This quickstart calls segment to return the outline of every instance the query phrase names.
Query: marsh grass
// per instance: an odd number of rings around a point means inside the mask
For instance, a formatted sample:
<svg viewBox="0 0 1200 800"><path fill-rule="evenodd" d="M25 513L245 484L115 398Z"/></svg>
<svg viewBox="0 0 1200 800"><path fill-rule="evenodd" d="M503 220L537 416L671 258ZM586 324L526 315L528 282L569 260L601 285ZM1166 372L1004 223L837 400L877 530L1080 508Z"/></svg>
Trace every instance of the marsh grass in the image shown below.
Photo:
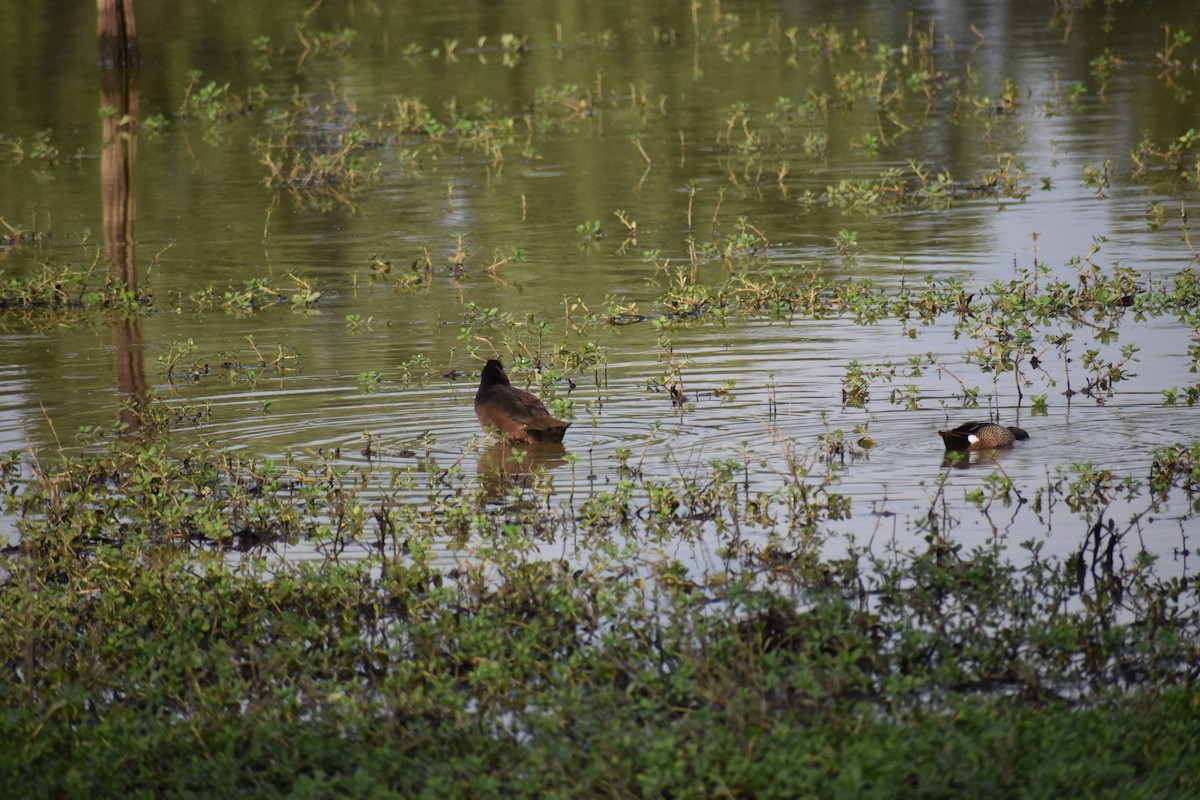
<svg viewBox="0 0 1200 800"><path fill-rule="evenodd" d="M982 387L967 385L957 373L971 367L992 378L994 395L1002 378L1009 380L1020 405L1032 389L1058 389L1069 399L1078 393L1102 403L1114 395L1120 383L1134 376L1139 345L1120 341L1122 323L1167 319L1198 330L1195 268L1153 278L1121 265L1105 271L1089 258L1069 263L1073 278L1053 274L1044 265L1019 270L1016 278L969 288L957 280L932 278L891 289L856 279L831 280L824 269L734 269L712 284L694 280L681 270L657 301L661 314L640 314L628 307L610 303L609 322L624 325L649 320L667 330L702 320L769 314L772 319L790 320L798 318L851 319L858 325L898 324L903 335L916 340L923 329L949 322L954 337L971 343L960 360L941 356L913 357L906 366L888 362L870 364L848 363L843 384L843 402L856 407L866 407L872 383L891 383L898 378L920 378L924 370L947 374L961 387L960 403L965 407L978 406ZM890 390L891 403L912 408L920 407L920 389L912 384ZM1192 403L1193 388L1163 390L1167 404Z"/></svg>
<svg viewBox="0 0 1200 800"><path fill-rule="evenodd" d="M842 388L844 405L868 408L872 387L885 387L889 404L922 409L928 375L947 376L958 386L956 404L970 409L1010 391L1018 404L1045 411L1047 392L1107 403L1136 372L1140 348L1122 328L1164 320L1187 327L1200 342L1200 291L1194 266L1169 274L1145 274L1121 264L1105 269L1092 260L1103 244L1055 271L1040 263L1014 269L1014 278L978 286L931 276L885 288L869 280L830 278L828 266L774 267L766 235L745 219L738 220L737 232L693 250L691 264L674 264L652 251L644 259L655 268L651 284L660 290L648 309L622 296L608 295L602 309L594 311L580 298L565 298L562 324L463 299L459 337L472 361L499 354L520 366L601 375L608 360L598 330L650 323L657 332L659 353L676 385L686 377L672 361L672 334L697 325L725 325L734 319L848 319L859 325L897 324L901 335L916 341L928 328L969 343L960 355L929 353L902 361L849 362ZM29 278L12 278L0 288L0 308L27 324L58 325L105 309L131 315L154 313L159 307L149 289L130 291L108 272L46 265ZM252 316L279 305L303 315L319 305L323 292L314 279L293 273L279 278L252 278L223 290L211 285L188 296L169 296L166 307L198 314L219 309L238 318ZM521 248L495 249L490 261L475 268L472 252L460 237L449 269L455 281L471 272L500 283L502 272L525 258ZM369 279L387 278L398 292L415 292L430 282L434 270L427 251L403 277L391 279L392 263L374 258ZM1162 388L1164 406L1194 405L1196 385ZM169 378L185 352L174 346L158 359ZM371 327L374 319L351 313L345 317L351 334ZM203 373L203 361L183 365L194 378ZM402 379L409 383L417 373L404 367ZM1197 346L1190 346L1187 357L1195 363ZM281 348L272 365L287 358ZM968 383L981 378L992 386ZM442 374L428 366L425 375Z"/></svg>
<svg viewBox="0 0 1200 800"><path fill-rule="evenodd" d="M1196 723L1200 627L1190 528L1200 510L1200 451L1187 440L1154 449L1145 475L1082 461L1047 473L1043 485L1017 484L994 459L955 497L952 461L903 515L849 495L841 480L872 453L866 422L849 432L829 424L810 442L785 436L773 376L767 393L773 450L684 463L656 475L646 461L667 437L658 421L644 438L616 447L610 480L597 477L594 448L541 454L472 437L455 452L429 432L400 441L364 431L357 455L335 447L263 459L207 443L211 404L183 402L175 384L303 367L291 347L215 347L184 334L157 358L172 396L129 405L123 422L80 429L74 438L0 458L0 493L9 540L0 559L0 795L9 796L141 795L826 797L1192 796L1200 792L1200 741ZM647 328L657 362L644 387L671 417L684 419L705 392L726 403L736 387L697 387L680 335L697 327L842 319L914 340L937 328L958 350L845 364L841 401L852 408L980 408L1008 395L1044 414L1051 393L1106 403L1134 376L1140 351L1127 330L1142 321L1171 321L1193 332L1187 366L1200 365L1200 301L1187 208L1200 176L1194 131L1144 137L1127 159L1100 157L1074 175L1103 203L1122 187L1123 170L1172 194L1145 212L1150 229L1180 233L1179 269L1154 273L1093 261L1101 246L1053 271L1037 260L987 284L903 276L889 286L847 275L865 258L867 218L899 210L943 211L980 198L1000 206L1028 201L1038 180L1022 160L1023 115L1079 115L1093 100L1085 83L1064 82L1042 98L1008 78L985 87L962 46L914 14L904 35L887 43L827 22L803 30L696 1L640 33L653 48L685 48L725 66L798 67L816 77L807 93L757 104L739 97L678 137L686 219L654 218L637 195L668 169L676 134L660 135L680 95L645 82L606 87L605 72L569 83L554 70L519 72L544 48L588 56L613 48L628 29L534 38L520 31L397 45L403 64L475 62L520 86L532 74L554 76L508 104L491 98L393 96L368 109L331 80L327 93L272 94L191 73L180 89L180 125L221 144L262 122L252 143L266 194L290 195L304 212L352 211L390 165L449 214L469 205L462 173L444 167L454 149L494 187L508 163L534 163L566 137L617 140L642 176L627 196L581 208L560 233L584 252L643 259L649 295L567 296L554 319L507 309L470 288L513 285L526 243L481 244L453 231L409 260L369 256L363 283L410 299L446 275L458 296L456 349L373 364L351 376L363 394L462 378L481 358L499 355L581 431L590 409L571 392L586 381L607 401L610 335ZM163 300L112 281L97 259L81 268L42 264L0 287L3 326L39 330L163 312L248 319L316 310L329 290L358 292L358 275L316 280L299 272L177 292ZM850 216L823 233L838 263L780 267L765 225L743 214L748 201L791 197L801 214ZM901 151L935 116L983 152L982 167L959 174ZM295 24L296 69L342 65L355 56L356 30ZM0 133L0 158L46 175L63 167L59 139L49 129L21 138ZM1154 77L1181 102L1193 91L1187 32L1166 27ZM1099 98L1129 63L1108 50L1087 64ZM865 168L795 188L828 165L832 148L843 148ZM387 323L356 307L336 319L359 342ZM37 249L45 237L1 222L0 252ZM1164 518L1179 529L1174 544L1147 546L1146 528ZM254 42L264 72L290 48L262 36ZM1161 388L1167 407L1200 402L1200 386ZM1064 41L1085 4L1058 4ZM841 533L850 518L877 520L866 539ZM990 532L972 547L953 539L969 523Z"/></svg>
<svg viewBox="0 0 1200 800"><path fill-rule="evenodd" d="M1087 791L1098 796L1189 794L1200 773L1194 716L1200 625L1193 581L1160 576L1104 510L1131 487L1087 466L1062 475L1031 500L1041 510L1061 504L1094 529L1073 558L1052 560L1031 540L1021 565L1007 559L998 544L967 549L930 528L923 543L904 549L850 546L831 556L827 525L850 509L823 473L821 454L797 455L793 481L773 495L749 492L738 461L715 462L709 473L651 482L632 470L615 491L559 502L536 468L495 500L451 467L351 469L335 463L257 463L201 445L177 451L168 431L185 410L155 403L138 442L119 438L92 454L33 461L15 452L1 464L7 517L17 522L21 540L5 551L0 636L3 788L30 795L194 792L209 794L355 793L384 784L403 794L781 796L802 792L888 796L973 792L987 796ZM1195 510L1197 448L1181 445L1156 451L1148 507L1182 491ZM666 553L713 523L726 543L718 562L697 570ZM280 560L279 548L308 540L326 555L321 562ZM979 509L1024 502L999 477ZM425 502L406 502L396 490L424 484ZM967 757L981 746L1004 757ZM1081 765L1099 747L1103 761ZM352 542L364 555L344 560Z"/></svg>
<svg viewBox="0 0 1200 800"><path fill-rule="evenodd" d="M1098 796L1185 794L1195 789L1194 689L1200 657L1200 609L1191 577L1163 577L1141 538L1147 522L1169 508L1190 520L1199 508L1195 442L1156 449L1148 479L1081 463L1058 471L1039 487L1017 486L998 468L956 502L938 487L925 513L910 517L915 545L839 535L838 523L863 511L838 483L873 444L865 432L829 428L811 445L780 437L774 486L750 478L751 456L682 466L673 478L645 474L643 452L623 451L616 481L597 485L572 455L558 474L534 453L501 453L489 473L481 440L447 464L432 441L393 442L369 436L357 464L335 450L260 461L207 444L188 433L208 419L208 405L153 399L134 410L136 425L87 430L58 453L11 453L0 466L5 509L17 537L4 553L0 635L4 781L27 794L169 792L183 781L194 793L355 793L381 784L406 794L668 794L680 796L830 794L947 795L986 785L985 796L1085 790ZM505 352L562 414L570 412L572 380L591 371L603 391L607 357L592 335L611 325L656 324L664 388L690 402L689 359L675 353L671 334L682 326L724 317L850 318L861 324L895 323L906 337L933 323L953 326L964 340L964 359L1003 375L1040 362L1081 328L1118 340L1123 320L1169 317L1194 325L1196 281L1191 270L1160 277L1078 263L1074 281L1037 270L982 287L931 279L894 288L771 267L758 252L741 262L657 270L664 292L648 314L612 301L602 313L568 299L561 323L464 302L460 335L468 351ZM198 312L257 313L320 302L312 280L290 275L286 287L259 281L193 298ZM890 384L890 403L920 404L919 377L950 366L929 355L904 364L848 366L846 404L879 402L873 387ZM79 302L87 273L49 271L12 289L11 315L30 307L86 315L102 307ZM263 351L250 337L247 352L226 354L224 368L290 369L295 353ZM188 340L161 358L164 374L205 380L207 365ZM974 514L995 532L986 544L966 548L948 535ZM1053 521L1054 534L1079 540L1064 558L1046 556L1035 530ZM443 370L415 355L399 369L401 383L440 380ZM1099 356L1082 366L1115 389L1124 367ZM983 747L1005 754L932 771L927 764ZM1081 770L1079 758L1104 747L1104 764ZM390 378L376 371L358 376L365 392ZM462 468L465 458L481 458L477 477ZM723 277L710 285L699 278L716 266Z"/></svg>

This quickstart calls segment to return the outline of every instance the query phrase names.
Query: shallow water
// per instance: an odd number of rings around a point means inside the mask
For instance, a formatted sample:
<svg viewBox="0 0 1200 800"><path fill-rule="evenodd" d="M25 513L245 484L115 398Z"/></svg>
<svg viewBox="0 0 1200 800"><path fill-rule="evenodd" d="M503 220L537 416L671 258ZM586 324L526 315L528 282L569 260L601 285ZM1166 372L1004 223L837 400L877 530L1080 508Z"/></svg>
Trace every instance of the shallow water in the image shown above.
<svg viewBox="0 0 1200 800"><path fill-rule="evenodd" d="M1039 377L1021 400L1008 374L996 381L964 361L965 343L939 322L908 338L894 320L863 327L847 319L739 319L672 330L668 357L653 321L565 334L566 297L600 311L610 296L649 314L671 278L643 258L645 250L687 265L689 182L696 186L691 227L700 243L733 233L741 216L769 239L768 264L873 280L888 288L933 274L977 287L1014 278L1037 262L1066 277L1085 256L1106 268L1127 265L1152 278L1197 267L1179 220L1197 201L1196 183L1159 170L1135 179L1130 154L1143 137L1166 144L1200 124L1200 106L1179 92L1197 88L1194 43L1169 81L1156 62L1164 26L1195 24L1190 2L1118 10L1110 28L1103 7L1079 12L1067 37L1046 3L875 3L852 15L839 4L740 2L702 8L694 25L685 4L661 2L572 9L537 3L511 10L454 1L429 9L322 8L303 24L307 34L353 28L357 36L343 52L303 54L294 30L308 4L236 9L205 4L179 12L140 7L139 116L164 115L166 129L137 133L135 258L140 284L154 293L156 311L141 318L132 350L103 316L66 326L0 317L0 447L52 450L81 426L111 423L121 398L114 360L133 354L155 396L210 403L210 417L190 436L261 459L335 451L345 464L363 464L368 434L384 466L418 465L427 454L472 473L489 457L471 408L479 360L495 353L512 363L511 340L484 328L463 339L464 302L549 322L545 347L591 340L605 348L603 374L578 369L555 392L574 401L575 420L565 446L580 462L546 459L557 486L604 487L618 480L620 448L641 454L647 478L706 475L713 459L745 461L748 486L770 492L783 481L789 452L817 453L821 434L864 426L877 445L846 460L836 488L853 499L854 516L834 526L860 539L884 535L915 543L940 481L951 504L998 467L1028 496L1061 468L1083 461L1144 481L1152 448L1200 436L1200 409L1163 407L1161 390L1190 384L1191 328L1164 319L1123 323L1118 344L1137 343L1139 361L1109 399L1067 398ZM13 4L0 38L2 141L28 143L44 129L61 154L55 166L0 156L0 218L50 235L42 243L0 249L3 276L30 274L40 263L91 265L102 250L100 97L91 8L35 12ZM334 200L272 188L254 145L295 94L372 120L373 141L362 157L379 171L378 182ZM935 65L968 96L997 101L1006 78L1018 86L1018 106L1001 114L940 100L925 113L911 99L898 114L903 130L867 98L808 114L779 117L814 94L834 94L838 75L872 73L879 44L896 53L932 24ZM386 128L398 97L419 98L443 119L450 99L466 110L485 102L517 120L501 162L478 149ZM844 211L813 199L842 180L867 180L911 162L951 173L960 187L951 200ZM323 296L306 314L278 306L245 316L197 309L190 296L212 284L221 292L258 277L292 291L289 272L315 283ZM1028 428L1032 439L996 458L947 468L936 429L990 414ZM874 383L865 409L841 406L847 364L898 364L931 353L981 392L981 409L962 409L957 382L929 367L920 378ZM219 123L181 115L192 69L240 94L261 83L267 98ZM1049 523L1018 507L1003 527L1013 541L1040 536L1057 555L1077 550L1087 525L1065 514ZM1186 525L1173 508L1141 526L1146 547L1182 572ZM164 375L158 360L187 338L210 370L197 381ZM868 39L864 54L809 55L817 26ZM980 194L968 187L1007 162L1024 188L1012 196ZM557 104L541 117L527 111L543 88L590 96L587 114ZM265 353L294 354L285 371L218 368L225 360L252 362L247 336ZM969 545L992 537L995 520L965 511L953 535ZM432 279L413 292L392 285L423 252L431 254ZM1102 87L1090 64L1107 49L1125 62ZM669 400L670 358L678 362L687 402L680 409ZM402 366L417 356L431 365L425 380L405 382ZM488 274L482 267L516 246L525 258ZM843 258L833 243L843 229L856 235L853 258ZM1107 187L1087 186L1085 168L1112 167ZM505 53L499 42L505 33L528 37L527 50ZM920 390L915 409L888 397L911 383ZM717 282L730 267L701 263L701 279ZM607 235L590 241L576 227L597 219ZM386 280L370 280L375 258L393 262ZM627 242L618 210L637 222L637 242ZM825 153L805 151L804 137L826 135ZM462 271L448 265L460 242L470 251ZM863 138L882 131L893 138L872 152ZM1031 394L1047 395L1045 414L1030 414ZM530 370L517 367L514 383L532 382ZM1078 333L1072 356L1092 345ZM746 110L730 127L735 102Z"/></svg>

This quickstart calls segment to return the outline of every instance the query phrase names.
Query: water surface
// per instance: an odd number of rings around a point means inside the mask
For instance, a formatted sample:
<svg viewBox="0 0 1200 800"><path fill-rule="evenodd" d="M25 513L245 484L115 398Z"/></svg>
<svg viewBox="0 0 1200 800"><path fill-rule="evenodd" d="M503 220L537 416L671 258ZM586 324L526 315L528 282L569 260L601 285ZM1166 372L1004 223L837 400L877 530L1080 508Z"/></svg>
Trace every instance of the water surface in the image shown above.
<svg viewBox="0 0 1200 800"><path fill-rule="evenodd" d="M725 242L743 218L770 243L750 261L700 260L697 279L716 283L735 268L819 270L831 278L868 278L888 289L932 275L979 288L1041 266L1071 278L1082 259L1160 279L1197 266L1181 222L1196 203L1196 178L1158 166L1139 176L1130 155L1144 139L1165 146L1199 125L1194 44L1178 51L1179 70L1161 68L1164 29L1195 24L1190 2L1079 10L1067 26L1046 3L872 3L848 12L842 4L745 2L699 7L676 3L493 6L463 1L397 8L292 4L138 8L143 63L137 77L136 183L131 263L155 302L130 334L102 316L63 326L10 313L0 319L0 446L51 452L82 426L111 423L130 388L116 364L137 362L149 396L209 404L210 416L188 436L259 459L335 452L345 465L364 465L367 441L384 448L369 463L405 468L430 455L473 473L489 463L471 406L480 359L499 354L522 386L535 384L532 355L591 342L604 349L603 365L567 371L554 393L575 402L567 449L578 461L548 460L556 485L586 492L612 486L621 476L619 451L642 453L646 478L703 477L718 458L743 462L749 490L773 491L789 476L789 453L823 469L821 436L864 429L877 444L838 465L838 490L852 498L854 515L831 525L856 537L916 542L936 497L955 504L999 467L1027 496L1081 460L1144 481L1152 448L1197 438L1200 409L1163 406L1162 390L1190 385L1195 330L1173 320L1124 321L1115 345L1137 343L1139 360L1111 397L1063 397L1064 374L1053 385L1039 375L1019 398L1011 376L982 373L946 321L907 337L895 320L864 326L845 318L733 318L658 329L654 302L690 262L688 240ZM1 43L0 214L10 225L47 234L39 243L0 249L4 277L32 274L44 262L105 270L102 113L91 8L7 5ZM337 193L273 186L256 143L278 136L277 116L307 105L306 147L329 148L339 132L359 124L369 138L359 155L375 179ZM954 177L952 197L845 208L827 201L829 187L915 166ZM1032 440L996 458L947 468L936 429L991 414L1028 428ZM863 409L841 404L849 362L879 367L931 354L982 393L980 409L963 409L958 383L936 370L875 385ZM293 292L291 273L320 290L319 302L295 311L286 303L245 315L199 307L196 293L235 291L253 277ZM443 126L458 118L512 121L490 148L397 127L398 108L419 100ZM876 74L885 62L930 72L933 102L844 94L838 81ZM1018 506L1000 528L1014 541L1038 536L1060 555L1077 549L1088 523L1065 514L1051 521ZM1145 547L1182 571L1187 539L1178 508L1137 525ZM593 310L631 303L650 318L638 324L571 329L578 302ZM549 325L539 344L526 329L473 325L466 303ZM211 83L245 100L211 121L186 99ZM970 545L997 535L996 522L965 509L953 535ZM197 379L166 375L160 361L191 339L187 362L210 367ZM247 337L264 353L286 352L286 369L220 368L257 361ZM399 280L428 253L431 270L415 289ZM1017 190L979 191L998 170L1016 178ZM59 157L39 160L30 146L42 131ZM920 398L910 405L889 395L912 384ZM678 379L687 402L674 405L664 388ZM1119 64L1106 79L1094 66L1107 53ZM1097 344L1078 332L1072 362ZM594 239L578 227L596 219L605 235ZM1031 414L1032 395L1045 395L1045 414ZM519 248L523 259L484 269ZM411 381L413 358L429 367ZM635 241L617 213L638 225Z"/></svg>

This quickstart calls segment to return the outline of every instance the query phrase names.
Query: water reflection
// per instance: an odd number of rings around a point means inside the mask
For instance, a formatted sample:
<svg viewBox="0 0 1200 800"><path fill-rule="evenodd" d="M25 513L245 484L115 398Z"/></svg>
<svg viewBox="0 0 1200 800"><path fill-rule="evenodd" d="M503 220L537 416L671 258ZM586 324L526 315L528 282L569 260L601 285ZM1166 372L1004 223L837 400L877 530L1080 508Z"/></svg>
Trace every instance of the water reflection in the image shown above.
<svg viewBox="0 0 1200 800"><path fill-rule="evenodd" d="M110 275L133 296L137 294L138 282L135 250L138 96L138 72L136 66L136 46L132 41L132 8L129 8L130 39L120 35L117 43L106 37L106 30L126 30L123 23L106 25L106 15L101 12L100 29L103 67L101 71L101 107L107 110L102 123L103 147L100 161L103 234ZM116 391L121 403L118 418L132 430L136 428L139 418L138 409L144 405L147 389L143 368L143 344L140 320L136 315L115 311L110 316L114 379ZM116 55L109 53L114 47L118 51Z"/></svg>
<svg viewBox="0 0 1200 800"><path fill-rule="evenodd" d="M478 474L488 497L497 500L504 497L514 487L528 487L531 483L531 477L537 473L555 469L567 463L565 446L561 443L537 443L525 445L514 445L502 439L480 453L478 464Z"/></svg>
<svg viewBox="0 0 1200 800"><path fill-rule="evenodd" d="M157 380L142 362L194 338L197 364L234 364L186 384L157 379L162 396L203 405L194 436L254 458L324 461L332 446L341 465L362 466L361 441L389 441L442 464L473 461L493 498L534 482L535 469L559 469L566 451L477 445L469 382L443 381L479 348L532 359L556 345L564 375L577 383L571 443L599 487L615 486L633 465L647 481L710 480L712 462L736 462L750 491L772 493L836 461L838 489L857 504L889 503L899 515L923 512L939 461L955 502L999 464L1026 493L1084 458L1122 475L1145 476L1151 448L1196 438L1200 408L1184 405L1194 328L1173 319L1124 320L1111 345L1096 341L1090 328L1031 329L1045 364L1022 390L1043 397L1046 413L1027 448L944 458L935 428L963 409L967 391L1005 415L1029 410L1008 370L984 369L955 321L858 324L852 311L794 315L786 297L760 317L725 314L729 297L752 296L786 269L918 291L924 274L962 281L964 298L1037 267L1073 281L1088 265L1135 264L1149 282L1195 264L1183 227L1195 184L1169 182L1162 166L1132 182L1127 158L1141 140L1179 143L1196 115L1147 69L1164 22L1187 25L1191 4L1162 3L1162 17L1128 12L1110 34L1096 14L1081 14L1068 44L1048 28L1051 9L1028 3L915 4L915 16L937 25L928 69L909 63L912 17L886 5L736 3L740 26L645 45L645 30L692 31L686 7L660 0L562 20L554 4L510 4L486 17L391 3L348 54L305 53L302 69L276 45L247 54L247 32L273 43L294 39L297 14L245 4L186 4L187 25L167 3L141 6L141 30L179 33L142 40L149 69L139 91L135 57L101 71L103 150L96 155L93 10L79 4L23 20L54 35L29 36L23 24L0 26L0 54L16 54L0 90L0 143L25 142L25 160L0 163L0 221L34 207L53 213L62 244L101 227L94 191L102 192L104 245L113 278L131 291L154 290L156 312L131 319L115 314L101 342L90 325L43 328L10 315L0 337L0 443L54 448L58 434L111 416L113 390L136 406ZM345 207L323 208L271 186L255 142L275 135L300 102L315 114L295 132L312 145L364 134L371 144L362 169L379 173ZM1138 345L1137 368L1102 405L1061 391L1086 379L1082 357L1094 348L1116 364L1122 345ZM503 30L530 36L516 69L486 58L431 57L429 48L449 39L493 42ZM315 309L239 306L251 279L291 296L293 272L323 292ZM45 247L0 248L6 277L77 256ZM850 84L893 67L904 91L887 99L887 121ZM760 252L768 238L771 274L728 283L744 252ZM807 37L857 28L872 44L858 52ZM49 143L81 158L37 161L31 147L44 127L55 131ZM168 258L137 275L135 225L145 253L175 242ZM1008 198L979 190L1004 168L1025 187ZM1101 83L1087 66L1109 49L1126 64ZM1015 107L997 114L990 100L1009 78L1020 91ZM867 380L862 408L840 405L850 375ZM771 46L767 21L776 15L801 38ZM965 522L954 531L961 541L984 540L992 528ZM884 201L890 169L902 171L901 202ZM1093 189L1081 179L1111 159L1115 171ZM879 443L867 455L848 448L863 428ZM838 520L860 536L875 532L869 516ZM229 97L262 82L262 102ZM954 179L942 197L928 189L942 172ZM1154 552L1169 558L1176 541L1169 529ZM1161 390L1179 387L1180 407L1164 407ZM414 458L398 449L384 455L406 470ZM672 385L686 388L685 410L670 403ZM565 21L567 47L545 47ZM344 3L324 7L334 30ZM1070 335L1069 352L1048 337ZM678 304L655 303L669 289Z"/></svg>
<svg viewBox="0 0 1200 800"><path fill-rule="evenodd" d="M1000 463L1000 455L1002 451L995 449L988 450L946 450L940 465L944 468L953 468L964 469L972 467L989 466L994 466Z"/></svg>

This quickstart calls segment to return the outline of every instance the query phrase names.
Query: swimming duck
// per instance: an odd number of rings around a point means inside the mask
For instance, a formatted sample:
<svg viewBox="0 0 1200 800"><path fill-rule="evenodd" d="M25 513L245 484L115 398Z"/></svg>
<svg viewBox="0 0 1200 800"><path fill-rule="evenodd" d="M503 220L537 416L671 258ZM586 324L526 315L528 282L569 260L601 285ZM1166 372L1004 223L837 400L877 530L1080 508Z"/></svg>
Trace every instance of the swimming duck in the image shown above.
<svg viewBox="0 0 1200 800"><path fill-rule="evenodd" d="M968 422L954 429L938 431L944 442L947 450L983 450L1011 446L1016 440L1028 440L1029 434L1021 428L1001 425L989 422Z"/></svg>
<svg viewBox="0 0 1200 800"><path fill-rule="evenodd" d="M482 370L480 385L475 397L474 406L477 417L484 428L495 427L511 442L561 442L570 423L559 420L551 416L541 401L532 393L513 387L507 377L499 360L493 359L486 362Z"/></svg>

